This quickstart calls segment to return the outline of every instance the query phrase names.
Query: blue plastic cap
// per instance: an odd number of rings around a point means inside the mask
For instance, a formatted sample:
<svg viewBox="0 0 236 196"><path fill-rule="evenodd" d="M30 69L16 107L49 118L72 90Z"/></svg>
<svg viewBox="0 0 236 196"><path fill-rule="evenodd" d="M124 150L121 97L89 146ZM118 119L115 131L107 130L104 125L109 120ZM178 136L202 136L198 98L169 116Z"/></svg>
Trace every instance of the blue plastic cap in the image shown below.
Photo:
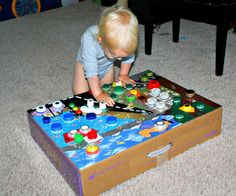
<svg viewBox="0 0 236 196"><path fill-rule="evenodd" d="M54 131L58 131L62 130L62 124L60 123L53 123L51 126L51 130Z"/></svg>
<svg viewBox="0 0 236 196"><path fill-rule="evenodd" d="M64 114L63 119L65 121L73 121L74 119L74 114L70 113L66 113L68 114Z"/></svg>
<svg viewBox="0 0 236 196"><path fill-rule="evenodd" d="M109 116L108 118L107 116L106 122L107 124L112 125L117 123L117 118L113 116Z"/></svg>
<svg viewBox="0 0 236 196"><path fill-rule="evenodd" d="M89 120L97 119L96 118L96 114L94 113L87 113L86 115L86 119Z"/></svg>
<svg viewBox="0 0 236 196"><path fill-rule="evenodd" d="M42 120L44 124L49 124L50 122L50 117L44 117Z"/></svg>

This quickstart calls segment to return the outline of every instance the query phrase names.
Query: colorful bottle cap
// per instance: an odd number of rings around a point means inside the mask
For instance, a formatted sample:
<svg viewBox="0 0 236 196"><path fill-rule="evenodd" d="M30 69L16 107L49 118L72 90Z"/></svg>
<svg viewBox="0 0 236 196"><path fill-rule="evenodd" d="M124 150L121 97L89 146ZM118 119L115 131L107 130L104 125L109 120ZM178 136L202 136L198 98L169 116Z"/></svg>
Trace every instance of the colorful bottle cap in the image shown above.
<svg viewBox="0 0 236 196"><path fill-rule="evenodd" d="M166 106L166 104L164 102L160 101L158 101L158 103L157 101L155 105L156 109L161 110L165 108Z"/></svg>
<svg viewBox="0 0 236 196"><path fill-rule="evenodd" d="M87 113L86 115L86 119L89 120L97 119L96 118L96 114L94 113Z"/></svg>
<svg viewBox="0 0 236 196"><path fill-rule="evenodd" d="M74 115L71 113L67 113L63 115L63 120L66 122L70 122L74 120Z"/></svg>
<svg viewBox="0 0 236 196"><path fill-rule="evenodd" d="M109 116L108 118L107 116L106 123L109 125L115 125L117 122L117 118L113 116Z"/></svg>
<svg viewBox="0 0 236 196"><path fill-rule="evenodd" d="M150 80L147 85L147 87L150 91L151 90L154 88L160 88L160 83L156 80Z"/></svg>
<svg viewBox="0 0 236 196"><path fill-rule="evenodd" d="M147 72L146 70L146 74L148 77L152 77L154 73L152 71L148 70Z"/></svg>
<svg viewBox="0 0 236 196"><path fill-rule="evenodd" d="M183 120L185 116L184 115L183 113L179 112L175 114L174 117L177 121L179 120Z"/></svg>
<svg viewBox="0 0 236 196"><path fill-rule="evenodd" d="M193 107L189 104L186 104L181 107L179 109L185 112L190 112L188 113L195 112L195 108Z"/></svg>
<svg viewBox="0 0 236 196"><path fill-rule="evenodd" d="M53 123L51 126L51 131L54 133L60 133L62 130L62 124L60 123Z"/></svg>
<svg viewBox="0 0 236 196"><path fill-rule="evenodd" d="M122 95L124 92L124 87L122 86L118 86L114 87L114 93L117 95Z"/></svg>
<svg viewBox="0 0 236 196"><path fill-rule="evenodd" d="M151 95L154 97L158 97L161 91L159 88L154 88L152 89L151 90Z"/></svg>
<svg viewBox="0 0 236 196"><path fill-rule="evenodd" d="M128 103L131 103L136 101L136 96L132 94L128 94L127 96L126 94L126 99Z"/></svg>
<svg viewBox="0 0 236 196"><path fill-rule="evenodd" d="M90 133L89 131L87 135L88 139L92 140L97 138L98 136L97 131L95 130L91 130Z"/></svg>
<svg viewBox="0 0 236 196"><path fill-rule="evenodd" d="M79 110L79 107L75 106L72 108L72 111L77 112L75 111Z"/></svg>
<svg viewBox="0 0 236 196"><path fill-rule="evenodd" d="M133 87L133 85L131 84L126 84L126 88L127 90L131 90Z"/></svg>
<svg viewBox="0 0 236 196"><path fill-rule="evenodd" d="M36 112L38 113L42 113L46 112L46 107L43 105L36 107Z"/></svg>
<svg viewBox="0 0 236 196"><path fill-rule="evenodd" d="M42 121L43 121L44 124L49 124L51 120L50 121L50 117L43 117Z"/></svg>
<svg viewBox="0 0 236 196"><path fill-rule="evenodd" d="M78 110L76 110L75 114L79 116L80 114L81 116L82 112L79 108Z"/></svg>
<svg viewBox="0 0 236 196"><path fill-rule="evenodd" d="M173 99L173 104L177 104L175 105L181 104L181 97L179 96L175 96Z"/></svg>
<svg viewBox="0 0 236 196"><path fill-rule="evenodd" d="M147 102L148 106L152 107L155 106L156 102L157 104L157 99L153 97L151 97L147 99Z"/></svg>
<svg viewBox="0 0 236 196"><path fill-rule="evenodd" d="M110 90L110 85L108 84L104 84L102 87L103 91L105 91L106 92Z"/></svg>
<svg viewBox="0 0 236 196"><path fill-rule="evenodd" d="M90 143L86 148L86 153L90 158L94 158L99 155L100 151L100 150L98 145L94 143Z"/></svg>
<svg viewBox="0 0 236 196"><path fill-rule="evenodd" d="M114 100L118 99L117 98L117 95L113 93L109 95L111 96L110 97Z"/></svg>
<svg viewBox="0 0 236 196"><path fill-rule="evenodd" d="M142 76L141 77L141 82L148 82L148 78L149 80L148 76L144 75Z"/></svg>
<svg viewBox="0 0 236 196"><path fill-rule="evenodd" d="M68 134L68 137L73 138L74 138L75 134L79 133L78 132L77 130L70 130Z"/></svg>
<svg viewBox="0 0 236 196"><path fill-rule="evenodd" d="M135 95L137 97L139 97L141 95L140 91L136 89L133 89L129 91L129 93Z"/></svg>
<svg viewBox="0 0 236 196"><path fill-rule="evenodd" d="M112 82L112 87L115 87L116 86L116 82Z"/></svg>
<svg viewBox="0 0 236 196"><path fill-rule="evenodd" d="M88 127L90 126L84 125L80 127L79 132L84 135L88 135L87 134L91 129Z"/></svg>
<svg viewBox="0 0 236 196"><path fill-rule="evenodd" d="M76 133L74 137L74 141L77 145L78 144L82 143L84 139L82 135L77 133L77 135Z"/></svg>
<svg viewBox="0 0 236 196"><path fill-rule="evenodd" d="M69 108L72 108L76 106L75 103L73 103L73 102L69 104Z"/></svg>
<svg viewBox="0 0 236 196"><path fill-rule="evenodd" d="M88 107L86 106L81 106L80 109L82 112L83 113L87 113L88 111Z"/></svg>
<svg viewBox="0 0 236 196"><path fill-rule="evenodd" d="M53 107L57 109L58 109L62 108L63 104L61 101L57 101L53 102Z"/></svg>
<svg viewBox="0 0 236 196"><path fill-rule="evenodd" d="M159 96L160 96L160 99L165 100L169 98L169 93L167 92L161 92Z"/></svg>
<svg viewBox="0 0 236 196"><path fill-rule="evenodd" d="M200 102L196 103L196 108L199 110L203 110L205 108L205 104Z"/></svg>

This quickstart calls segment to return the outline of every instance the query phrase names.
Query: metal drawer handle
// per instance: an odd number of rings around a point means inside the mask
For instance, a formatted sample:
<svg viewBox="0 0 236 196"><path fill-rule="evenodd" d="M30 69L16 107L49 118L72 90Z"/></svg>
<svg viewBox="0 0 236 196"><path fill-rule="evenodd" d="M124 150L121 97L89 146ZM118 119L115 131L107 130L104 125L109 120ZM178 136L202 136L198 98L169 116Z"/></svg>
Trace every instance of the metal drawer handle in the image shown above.
<svg viewBox="0 0 236 196"><path fill-rule="evenodd" d="M163 154L169 150L173 145L173 143L170 143L161 149L148 153L147 156L150 158L158 156Z"/></svg>

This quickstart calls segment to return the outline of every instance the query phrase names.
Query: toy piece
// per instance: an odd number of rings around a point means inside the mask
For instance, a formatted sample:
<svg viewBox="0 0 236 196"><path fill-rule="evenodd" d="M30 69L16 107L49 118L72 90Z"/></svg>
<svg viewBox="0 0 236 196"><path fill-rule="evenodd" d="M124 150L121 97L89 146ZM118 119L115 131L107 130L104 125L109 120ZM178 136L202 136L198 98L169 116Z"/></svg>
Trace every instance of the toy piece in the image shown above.
<svg viewBox="0 0 236 196"><path fill-rule="evenodd" d="M91 99L87 99L87 106L90 107L94 107L94 100L90 98Z"/></svg>
<svg viewBox="0 0 236 196"><path fill-rule="evenodd" d="M181 105L181 97L180 96L176 96L174 97L172 102L174 107L180 107Z"/></svg>
<svg viewBox="0 0 236 196"><path fill-rule="evenodd" d="M98 136L97 131L92 129L90 132L88 132L87 136L89 140L93 140L97 139Z"/></svg>
<svg viewBox="0 0 236 196"><path fill-rule="evenodd" d="M114 93L119 96L123 94L124 92L124 87L122 86L115 86L114 89Z"/></svg>
<svg viewBox="0 0 236 196"><path fill-rule="evenodd" d="M191 104L192 100L192 99L195 95L195 91L191 89L187 89L189 90L186 90L185 94L188 99L188 100Z"/></svg>
<svg viewBox="0 0 236 196"><path fill-rule="evenodd" d="M53 114L53 115L57 116L61 114L62 114L64 106L64 104L60 101L56 101L52 103L52 107L49 108Z"/></svg>
<svg viewBox="0 0 236 196"><path fill-rule="evenodd" d="M44 124L49 124L51 120L50 121L50 117L43 117L42 121L43 121Z"/></svg>
<svg viewBox="0 0 236 196"><path fill-rule="evenodd" d="M111 86L108 84L104 84L102 87L102 88L104 92L108 92L109 91Z"/></svg>
<svg viewBox="0 0 236 196"><path fill-rule="evenodd" d="M136 97L140 97L141 96L141 92L137 89L133 89L129 91L129 93L135 95Z"/></svg>
<svg viewBox="0 0 236 196"><path fill-rule="evenodd" d="M174 116L175 120L179 122L182 122L183 121L185 117L184 113L180 112L177 112Z"/></svg>
<svg viewBox="0 0 236 196"><path fill-rule="evenodd" d="M159 101L157 103L156 101L155 108L160 112L161 112L165 110L166 109L166 105L165 102Z"/></svg>
<svg viewBox="0 0 236 196"><path fill-rule="evenodd" d="M80 144L84 141L84 137L80 134L76 133L74 136L74 141L76 144Z"/></svg>
<svg viewBox="0 0 236 196"><path fill-rule="evenodd" d="M186 104L181 107L179 109L183 111L188 113L192 113L195 112L195 108L193 107L189 104Z"/></svg>
<svg viewBox="0 0 236 196"><path fill-rule="evenodd" d="M71 109L76 106L75 103L71 102L73 103L71 103L68 105L70 109L71 107Z"/></svg>
<svg viewBox="0 0 236 196"><path fill-rule="evenodd" d="M203 111L205 108L205 104L200 102L198 102L197 104L196 102L196 107L199 111Z"/></svg>
<svg viewBox="0 0 236 196"><path fill-rule="evenodd" d="M51 126L51 132L55 134L57 134L61 133L63 129L62 128L62 124L60 123L53 123Z"/></svg>
<svg viewBox="0 0 236 196"><path fill-rule="evenodd" d="M88 125L84 125L82 126L81 126L79 130L77 131L84 136L86 136L91 129Z"/></svg>
<svg viewBox="0 0 236 196"><path fill-rule="evenodd" d="M126 89L128 90L132 90L133 86L132 84L126 84Z"/></svg>
<svg viewBox="0 0 236 196"><path fill-rule="evenodd" d="M167 100L169 97L169 93L167 92L161 92L159 96L161 100Z"/></svg>
<svg viewBox="0 0 236 196"><path fill-rule="evenodd" d="M160 95L161 90L158 88L152 88L150 94L152 95L150 96L157 97Z"/></svg>
<svg viewBox="0 0 236 196"><path fill-rule="evenodd" d="M86 150L86 155L91 158L95 158L96 157L100 154L100 150L98 145L95 143L91 143L87 145Z"/></svg>
<svg viewBox="0 0 236 196"><path fill-rule="evenodd" d="M75 135L79 132L76 130L71 130L67 133L63 134L64 139L66 143L71 142L75 141L74 140Z"/></svg>
<svg viewBox="0 0 236 196"><path fill-rule="evenodd" d="M36 112L39 114L43 115L46 111L46 107L43 105L39 106L36 107Z"/></svg>
<svg viewBox="0 0 236 196"><path fill-rule="evenodd" d="M106 103L102 101L100 102L99 103L99 108L103 111L101 112L106 112L107 110Z"/></svg>
<svg viewBox="0 0 236 196"><path fill-rule="evenodd" d="M113 126L117 124L117 117L113 116L109 116L108 118L107 116L106 123L108 125Z"/></svg>
<svg viewBox="0 0 236 196"><path fill-rule="evenodd" d="M87 121L88 120L92 120L96 119L96 114L94 113L87 113L86 116Z"/></svg>
<svg viewBox="0 0 236 196"><path fill-rule="evenodd" d="M147 103L149 107L155 107L156 103L157 103L157 99L152 97L147 99Z"/></svg>
<svg viewBox="0 0 236 196"><path fill-rule="evenodd" d="M53 106L52 104L53 108L57 109L61 109L63 106L62 102L60 101L55 101L54 103L53 101Z"/></svg>
<svg viewBox="0 0 236 196"><path fill-rule="evenodd" d="M147 75L143 75L142 77L141 75L141 82L145 82L144 83L148 82L149 79Z"/></svg>
<svg viewBox="0 0 236 196"><path fill-rule="evenodd" d="M63 120L67 123L73 122L74 118L74 115L71 113L67 113L63 115Z"/></svg>
<svg viewBox="0 0 236 196"><path fill-rule="evenodd" d="M147 85L147 87L150 91L151 90L154 88L160 88L160 83L156 80L150 80Z"/></svg>
<svg viewBox="0 0 236 196"><path fill-rule="evenodd" d="M136 96L132 94L127 94L126 96L126 100L128 103L132 103L136 101Z"/></svg>

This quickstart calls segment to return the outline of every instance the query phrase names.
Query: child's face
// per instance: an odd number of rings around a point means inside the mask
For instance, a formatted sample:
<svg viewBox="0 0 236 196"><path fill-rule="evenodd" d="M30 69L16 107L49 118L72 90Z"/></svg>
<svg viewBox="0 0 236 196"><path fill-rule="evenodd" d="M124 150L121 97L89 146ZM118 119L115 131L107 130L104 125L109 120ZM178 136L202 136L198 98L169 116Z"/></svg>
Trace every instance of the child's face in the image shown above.
<svg viewBox="0 0 236 196"><path fill-rule="evenodd" d="M128 56L128 54L122 50L118 49L116 50L112 50L107 47L103 46L105 47L103 47L104 53L109 59L116 59L121 60L123 58Z"/></svg>

